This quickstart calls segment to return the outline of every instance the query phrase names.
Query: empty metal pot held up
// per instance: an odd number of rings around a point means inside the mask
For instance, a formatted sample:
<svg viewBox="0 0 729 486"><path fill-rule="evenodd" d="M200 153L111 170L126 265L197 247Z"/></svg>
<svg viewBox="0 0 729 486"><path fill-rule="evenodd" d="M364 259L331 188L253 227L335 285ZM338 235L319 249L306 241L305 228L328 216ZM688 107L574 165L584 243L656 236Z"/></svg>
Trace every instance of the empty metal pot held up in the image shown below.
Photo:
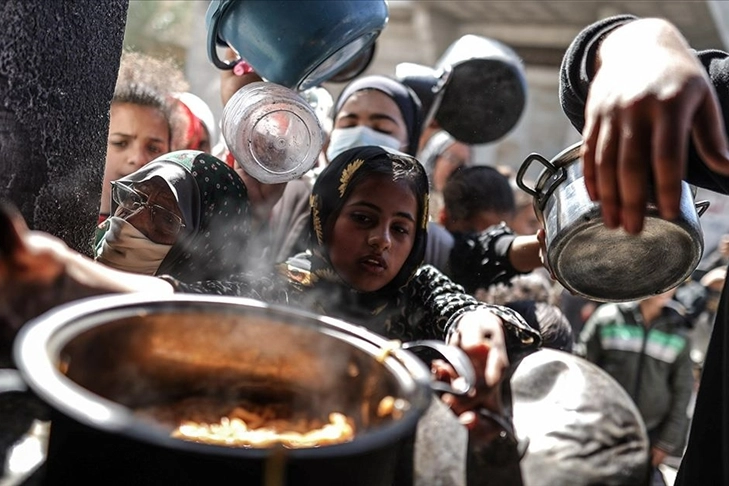
<svg viewBox="0 0 729 486"><path fill-rule="evenodd" d="M695 269L703 253L703 237L699 217L708 207L708 201L695 203L691 187L683 181L679 215L674 221L661 218L654 202L648 201L643 231L637 235L630 235L622 229L609 229L604 226L600 205L590 199L585 185L580 158L580 142L565 149L550 161L538 154L530 154L517 172L517 185L532 196L536 213L545 228L546 238L546 261L556 279L568 290L592 300L614 302L638 300L667 291L683 282ZM544 167L533 188L525 179L526 172L535 161Z"/></svg>

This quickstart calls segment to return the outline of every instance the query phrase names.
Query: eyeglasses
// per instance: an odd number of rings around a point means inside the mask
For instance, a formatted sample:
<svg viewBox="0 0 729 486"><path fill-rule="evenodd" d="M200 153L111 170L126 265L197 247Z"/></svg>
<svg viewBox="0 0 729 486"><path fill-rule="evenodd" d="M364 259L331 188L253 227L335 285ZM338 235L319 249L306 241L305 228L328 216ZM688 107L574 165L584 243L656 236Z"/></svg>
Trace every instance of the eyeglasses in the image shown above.
<svg viewBox="0 0 729 486"><path fill-rule="evenodd" d="M161 206L148 203L148 196L119 181L112 181L112 198L120 207L129 212L134 213L146 208L150 210L151 223L162 233L174 236L178 234L185 225L179 216Z"/></svg>

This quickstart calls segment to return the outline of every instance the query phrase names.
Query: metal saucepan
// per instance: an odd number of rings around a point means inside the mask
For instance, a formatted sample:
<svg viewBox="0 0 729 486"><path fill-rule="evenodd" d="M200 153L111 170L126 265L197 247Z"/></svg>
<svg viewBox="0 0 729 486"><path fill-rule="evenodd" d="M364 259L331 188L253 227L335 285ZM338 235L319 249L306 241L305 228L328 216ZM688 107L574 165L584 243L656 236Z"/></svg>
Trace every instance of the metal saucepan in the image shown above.
<svg viewBox="0 0 729 486"><path fill-rule="evenodd" d="M670 221L660 217L656 204L652 201L648 201L644 229L639 235L631 235L620 229L609 229L604 226L599 204L590 199L585 186L580 159L580 142L565 149L550 161L538 154L529 155L519 169L517 175L517 185L532 196L535 210L545 229L546 237L546 261L556 279L569 290L574 293L596 301L632 301L662 293L680 284L694 271L703 253L703 237L699 217L708 207L708 201L695 203L691 187L683 182L679 217ZM534 162L542 165L543 169L533 188L525 180L527 172Z"/></svg>
<svg viewBox="0 0 729 486"><path fill-rule="evenodd" d="M28 323L15 340L15 362L29 386L53 411L45 484L70 484L79 482L133 484L265 484L271 484L272 469L289 484L334 484L389 485L412 472L412 445L417 424L432 398L431 387L458 393L446 384L433 381L427 366L409 351L360 327L332 319L251 300L213 296L176 295L162 299L137 295L119 295L87 299L58 308ZM149 405L162 404L190 397L243 398L260 403L282 403L318 414L339 411L355 421L356 435L351 442L306 449L247 449L189 442L170 437L170 430L141 419L133 410ZM445 350L448 360L467 381L473 384L473 371L465 354L455 347L427 341L407 344L408 348L436 346ZM383 417L377 408L384 397L393 397L396 411Z"/></svg>

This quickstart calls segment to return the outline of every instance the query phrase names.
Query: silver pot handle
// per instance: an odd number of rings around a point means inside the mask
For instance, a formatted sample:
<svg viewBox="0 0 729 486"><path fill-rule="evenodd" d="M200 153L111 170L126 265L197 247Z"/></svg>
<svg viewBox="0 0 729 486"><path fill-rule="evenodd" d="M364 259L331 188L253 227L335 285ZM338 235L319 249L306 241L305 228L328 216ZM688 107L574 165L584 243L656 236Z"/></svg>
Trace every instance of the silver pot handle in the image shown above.
<svg viewBox="0 0 729 486"><path fill-rule="evenodd" d="M455 382L447 383L439 381L431 381L430 388L435 391L444 392L459 396L467 395L475 386L476 378L474 370L470 360L463 350L455 346L449 345L444 342L435 340L420 340L402 343L401 348L419 354L414 350L421 349L426 349L434 351L444 358L447 363L452 366L460 379Z"/></svg>
<svg viewBox="0 0 729 486"><path fill-rule="evenodd" d="M703 215L709 207L711 203L707 200L703 200L705 201L699 201L695 203L695 207L698 215L699 217Z"/></svg>
<svg viewBox="0 0 729 486"><path fill-rule="evenodd" d="M539 209L542 210L547 200L551 195L557 186L566 179L567 175L566 171L562 168L558 168L548 160L539 154L533 152L524 161L517 171L516 182L518 187L533 197ZM545 169L543 175L533 188L528 186L525 181L525 177L526 173L531 166L533 162L539 162Z"/></svg>

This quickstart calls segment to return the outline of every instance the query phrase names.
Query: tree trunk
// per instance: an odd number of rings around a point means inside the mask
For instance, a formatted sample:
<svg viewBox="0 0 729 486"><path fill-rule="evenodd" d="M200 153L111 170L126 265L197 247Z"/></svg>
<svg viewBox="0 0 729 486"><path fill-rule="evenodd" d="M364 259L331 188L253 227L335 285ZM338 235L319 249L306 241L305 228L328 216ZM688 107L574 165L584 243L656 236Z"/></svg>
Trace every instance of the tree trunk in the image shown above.
<svg viewBox="0 0 729 486"><path fill-rule="evenodd" d="M105 159L110 104L116 80L123 40L128 0L89 1L85 0L0 0L0 101L0 198L11 201L18 207L31 228L48 232L62 239L76 250L90 255L90 242L97 219Z"/></svg>

